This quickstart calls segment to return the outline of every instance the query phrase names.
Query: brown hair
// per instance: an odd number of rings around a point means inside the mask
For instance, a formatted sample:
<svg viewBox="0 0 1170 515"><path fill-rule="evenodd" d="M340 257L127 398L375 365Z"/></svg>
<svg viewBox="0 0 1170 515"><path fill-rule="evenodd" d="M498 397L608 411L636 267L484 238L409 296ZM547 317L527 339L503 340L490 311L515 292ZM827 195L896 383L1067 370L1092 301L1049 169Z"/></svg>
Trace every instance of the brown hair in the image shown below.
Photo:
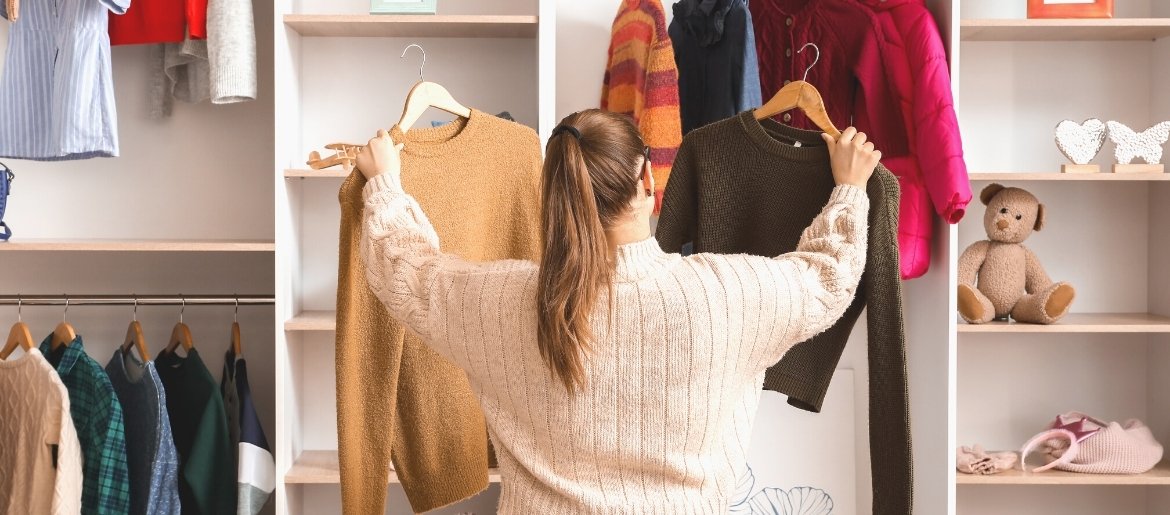
<svg viewBox="0 0 1170 515"><path fill-rule="evenodd" d="M542 175L542 251L537 292L539 350L550 371L572 392L585 384L583 356L592 341L589 316L603 288L610 289L614 265L614 250L609 244L605 233L629 208L638 191L644 145L638 131L627 116L593 109L572 114L563 119L548 141Z"/></svg>

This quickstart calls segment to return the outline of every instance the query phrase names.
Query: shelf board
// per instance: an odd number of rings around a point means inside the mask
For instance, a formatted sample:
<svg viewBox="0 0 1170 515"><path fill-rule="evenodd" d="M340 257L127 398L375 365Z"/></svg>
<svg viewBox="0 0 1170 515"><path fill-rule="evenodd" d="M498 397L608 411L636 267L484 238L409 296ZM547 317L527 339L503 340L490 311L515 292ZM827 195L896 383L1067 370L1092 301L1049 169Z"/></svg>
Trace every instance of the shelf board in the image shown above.
<svg viewBox="0 0 1170 515"><path fill-rule="evenodd" d="M19 239L0 244L0 252L19 252L23 251L34 252L275 252L274 242L239 240L115 240L87 239L65 240L31 239Z"/></svg>
<svg viewBox="0 0 1170 515"><path fill-rule="evenodd" d="M332 168L319 170L305 169L286 169L284 172L284 178L307 178L311 179L322 178L346 178L351 174L340 167Z"/></svg>
<svg viewBox="0 0 1170 515"><path fill-rule="evenodd" d="M538 17L525 15L341 15L319 14L291 14L283 16L286 27L306 37L436 37L459 38L536 38L538 30Z"/></svg>
<svg viewBox="0 0 1170 515"><path fill-rule="evenodd" d="M285 322L284 327L286 331L334 331L336 328L336 311L305 311L298 314Z"/></svg>
<svg viewBox="0 0 1170 515"><path fill-rule="evenodd" d="M1039 473L1025 473L1017 469L994 475L974 475L957 473L956 484L961 485L1170 485L1170 462L1163 462L1150 471L1142 474L1124 475L1088 474L1051 470Z"/></svg>
<svg viewBox="0 0 1170 515"><path fill-rule="evenodd" d="M1141 181L1170 181L1170 173L1114 173L1108 172L1084 174L1074 173L1044 172L981 172L979 173L970 173L968 178L972 181L1049 181L1053 182L1064 181L1111 181L1118 182Z"/></svg>
<svg viewBox="0 0 1170 515"><path fill-rule="evenodd" d="M958 332L963 333L1170 333L1170 317L1139 313L1071 313L1055 324L1047 325L1007 322L992 322L984 324L970 324L960 321L958 325Z"/></svg>
<svg viewBox="0 0 1170 515"><path fill-rule="evenodd" d="M339 461L337 451L329 450L314 450L312 451L303 451L290 468L283 479L286 484L340 484ZM489 469L489 483L500 483L500 477L498 469ZM398 478L392 470L389 476L389 483L399 483Z"/></svg>
<svg viewBox="0 0 1170 515"><path fill-rule="evenodd" d="M961 19L960 35L962 41L1130 41L1153 40L1170 36L1170 18L1114 18L1110 19Z"/></svg>

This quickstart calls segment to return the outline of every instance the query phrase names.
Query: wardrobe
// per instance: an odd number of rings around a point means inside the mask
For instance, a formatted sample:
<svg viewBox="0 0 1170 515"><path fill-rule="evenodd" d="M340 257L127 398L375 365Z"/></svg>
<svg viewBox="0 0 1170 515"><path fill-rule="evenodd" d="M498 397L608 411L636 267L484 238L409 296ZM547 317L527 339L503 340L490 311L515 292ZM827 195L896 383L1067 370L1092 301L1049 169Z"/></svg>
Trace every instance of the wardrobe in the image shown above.
<svg viewBox="0 0 1170 515"><path fill-rule="evenodd" d="M0 246L0 294L275 294L276 307L242 306L239 314L255 397L276 458L276 515L340 514L333 329L337 270L338 188L346 174L339 169L309 170L307 154L332 142L361 143L399 118L406 92L420 78L420 53L399 54L414 42L427 52L422 77L445 85L463 104L494 113L505 110L546 138L561 116L597 105L610 29L620 0L439 0L437 16L371 16L365 0L255 0L260 89L257 101L225 107L177 103L172 117L159 122L148 117L146 49L115 47L113 61L123 157L74 163L9 162L18 174L6 219L22 238ZM1170 235L1170 176L1062 175L1052 128L1063 119L1117 120L1139 129L1170 118L1170 1L1116 0L1116 19L1079 22L1026 20L1026 0L927 0L948 47L956 101L973 190L994 182L1029 188L1047 205L1048 226L1028 240L1054 279L1071 281L1079 289L1073 315L1055 327L967 326L956 315L957 260L962 248L983 237L981 205L973 201L965 220L955 227L937 221L930 272L904 284L917 515L1095 515L1105 513L1160 515L1170 510L1170 474L1165 465L1139 477L962 477L954 471L955 447L980 443L992 449L1015 449L1060 412L1076 409L1109 419L1142 418L1162 442L1170 442ZM122 342L131 307L71 307L68 317L99 361ZM233 312L232 306L188 306L184 315L212 371L218 371ZM138 316L156 353L180 314L177 307L140 307ZM853 371L856 391L866 391L865 328L858 326L839 366ZM62 318L62 308L24 306L22 315L40 339ZM498 475L485 493L436 513L492 513L499 492ZM858 418L858 507L869 507L867 433ZM410 508L392 476L386 513L407 513ZM0 323L15 322L16 307L0 306ZM1106 170L1112 162L1109 144L1096 162ZM0 51L7 36L0 23Z"/></svg>

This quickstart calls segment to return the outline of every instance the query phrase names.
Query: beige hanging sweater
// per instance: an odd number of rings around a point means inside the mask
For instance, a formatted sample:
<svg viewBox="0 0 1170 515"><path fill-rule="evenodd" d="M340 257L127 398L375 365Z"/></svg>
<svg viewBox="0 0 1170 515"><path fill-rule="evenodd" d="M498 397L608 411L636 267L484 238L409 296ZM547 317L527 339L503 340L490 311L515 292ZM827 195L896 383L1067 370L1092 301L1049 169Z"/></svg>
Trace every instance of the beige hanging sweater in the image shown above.
<svg viewBox="0 0 1170 515"><path fill-rule="evenodd" d="M387 481L392 456L396 474L414 512L430 511L479 493L488 486L487 431L484 418L463 371L430 349L389 315L368 286L360 248L363 229L363 176L355 170L340 188L341 226L337 306L336 361L339 454L343 511L348 515L380 515L385 512ZM396 141L404 142L402 179L406 188L426 208L444 242L444 250L474 260L538 257L539 180L541 161L539 138L532 129L473 109L469 120L462 120L437 128L413 128L405 136L396 128L391 132Z"/></svg>
<svg viewBox="0 0 1170 515"><path fill-rule="evenodd" d="M602 299L593 318L594 343L585 363L588 387L572 396L544 365L537 347L536 296L537 265L528 261L468 262L439 250L439 237L421 208L393 177L383 174L366 185L364 252L369 285L388 310L436 351L464 369L483 410L497 450L503 480L500 514L726 513L737 475L746 465L745 454L766 370L793 346L832 325L853 300L865 262L869 200L864 190L850 186L837 186L823 210L803 236L796 252L776 257L700 254L687 257L664 253L653 239L618 247L611 324L602 310L608 299Z"/></svg>
<svg viewBox="0 0 1170 515"><path fill-rule="evenodd" d="M0 362L0 424L0 514L11 515L21 514L75 515L81 511L82 478L82 458L80 446L70 413L70 403L67 390L54 368L35 347L22 357Z"/></svg>

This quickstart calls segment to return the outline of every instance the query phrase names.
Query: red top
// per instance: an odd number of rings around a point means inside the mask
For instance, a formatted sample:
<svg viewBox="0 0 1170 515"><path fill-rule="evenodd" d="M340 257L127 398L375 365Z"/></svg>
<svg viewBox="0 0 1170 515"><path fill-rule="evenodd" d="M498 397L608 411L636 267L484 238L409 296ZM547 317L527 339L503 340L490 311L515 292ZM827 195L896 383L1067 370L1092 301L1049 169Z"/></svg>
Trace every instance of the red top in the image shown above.
<svg viewBox="0 0 1170 515"><path fill-rule="evenodd" d="M183 42L189 29L191 39L206 39L206 22L207 0L133 0L127 12L119 17L111 13L109 20L109 37L112 45L149 44Z"/></svg>
<svg viewBox="0 0 1170 515"><path fill-rule="evenodd" d="M906 133L896 97L886 79L883 49L884 39L874 13L852 0L775 0L749 3L754 25L763 100L767 101L789 81L802 79L805 69L813 64L818 52L811 47L797 53L807 43L815 43L820 51L820 58L808 73L807 80L821 93L830 118L838 129L854 126L866 133L884 155L905 155L907 145L904 137L895 137ZM797 109L777 119L790 126L811 130L820 130Z"/></svg>

